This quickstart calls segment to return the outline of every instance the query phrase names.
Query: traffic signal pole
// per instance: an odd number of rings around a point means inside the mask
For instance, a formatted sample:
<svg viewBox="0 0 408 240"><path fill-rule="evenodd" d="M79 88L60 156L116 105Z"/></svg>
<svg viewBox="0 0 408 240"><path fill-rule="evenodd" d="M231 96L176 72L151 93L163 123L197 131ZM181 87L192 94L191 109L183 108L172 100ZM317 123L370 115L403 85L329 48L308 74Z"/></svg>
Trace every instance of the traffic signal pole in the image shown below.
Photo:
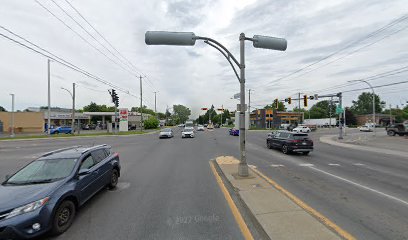
<svg viewBox="0 0 408 240"><path fill-rule="evenodd" d="M143 116L142 101L142 76L139 76L140 80L140 107L141 119L140 126L142 132L143 130Z"/></svg>
<svg viewBox="0 0 408 240"><path fill-rule="evenodd" d="M343 113L341 113L343 112L339 113L339 135L338 139L343 139L343 126L342 126L343 124L341 118L342 120L342 117ZM340 93L342 92L338 93L339 102L339 106L342 110L342 93Z"/></svg>

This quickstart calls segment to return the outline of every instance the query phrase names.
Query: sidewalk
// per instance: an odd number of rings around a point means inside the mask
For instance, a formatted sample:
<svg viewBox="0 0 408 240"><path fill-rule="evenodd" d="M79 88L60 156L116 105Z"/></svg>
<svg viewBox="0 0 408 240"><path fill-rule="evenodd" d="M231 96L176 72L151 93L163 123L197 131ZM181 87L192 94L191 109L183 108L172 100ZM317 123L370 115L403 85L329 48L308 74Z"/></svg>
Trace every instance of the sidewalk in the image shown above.
<svg viewBox="0 0 408 240"><path fill-rule="evenodd" d="M219 170L219 174L223 177L225 185L229 186L235 192L269 237L271 239L302 239L306 240L311 239L354 239L351 235L346 232L283 188L260 172L255 168L250 168L250 177L246 178L241 178L236 175L239 161L233 157L225 156L217 158L214 162Z"/></svg>
<svg viewBox="0 0 408 240"><path fill-rule="evenodd" d="M360 150L386 154L402 157L408 158L408 152L407 148L408 144L408 138L400 136L387 136L385 132L377 132L375 137L372 132L368 133L363 133L351 134L344 136L342 140L338 139L338 135L326 135L319 138L321 142L336 146Z"/></svg>

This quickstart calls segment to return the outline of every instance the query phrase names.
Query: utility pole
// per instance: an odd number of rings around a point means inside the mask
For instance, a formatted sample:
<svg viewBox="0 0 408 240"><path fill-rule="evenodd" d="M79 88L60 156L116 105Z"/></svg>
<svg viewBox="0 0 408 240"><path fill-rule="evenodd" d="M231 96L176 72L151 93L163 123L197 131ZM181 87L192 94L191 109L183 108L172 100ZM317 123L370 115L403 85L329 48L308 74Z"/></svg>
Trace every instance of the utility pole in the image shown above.
<svg viewBox="0 0 408 240"><path fill-rule="evenodd" d="M140 105L141 119L140 126L142 132L143 130L143 116L142 101L142 76L140 76Z"/></svg>
<svg viewBox="0 0 408 240"><path fill-rule="evenodd" d="M329 111L329 128L333 127L332 126L332 121L331 123L332 115L332 107L333 97L330 98Z"/></svg>
<svg viewBox="0 0 408 240"><path fill-rule="evenodd" d="M75 85L77 84L73 83L73 89L72 104L73 104L72 107L72 120L71 129L72 129L71 133L74 134L75 120Z"/></svg>
<svg viewBox="0 0 408 240"><path fill-rule="evenodd" d="M50 59L47 60L48 70L48 110L47 129L47 134L50 135L51 119L51 102L50 83Z"/></svg>
<svg viewBox="0 0 408 240"><path fill-rule="evenodd" d="M14 129L15 128L14 123L14 102L15 94L10 94L12 97L12 104L11 119L11 128L10 137L14 137L15 136Z"/></svg>
<svg viewBox="0 0 408 240"><path fill-rule="evenodd" d="M222 117L224 112L223 105L222 106L221 119L221 127L223 124Z"/></svg>
<svg viewBox="0 0 408 240"><path fill-rule="evenodd" d="M155 98L155 113L157 119L157 114L156 101L156 97L157 91L154 92Z"/></svg>
<svg viewBox="0 0 408 240"><path fill-rule="evenodd" d="M346 108L345 106L343 113L344 124L343 125L344 132L344 136L346 136Z"/></svg>
<svg viewBox="0 0 408 240"><path fill-rule="evenodd" d="M240 161L238 169L238 175L242 177L246 177L249 175L249 171L247 163L246 154L246 150L245 141L246 137L245 120L245 40L246 38L244 33L241 33L239 37L240 43L240 65L239 63L240 71L240 99L239 128L240 155Z"/></svg>
<svg viewBox="0 0 408 240"><path fill-rule="evenodd" d="M390 107L390 111L389 116L390 114L390 126L392 123L392 111L391 104L388 106Z"/></svg>
<svg viewBox="0 0 408 240"><path fill-rule="evenodd" d="M339 113L339 139L343 139L343 125L341 121L342 115L342 113ZM342 108L342 93L340 93L342 92L338 93L339 103L339 108L343 109Z"/></svg>
<svg viewBox="0 0 408 240"><path fill-rule="evenodd" d="M168 118L167 114L169 107L168 109L168 104L166 107L165 118L166 116L165 124L167 127L168 123Z"/></svg>

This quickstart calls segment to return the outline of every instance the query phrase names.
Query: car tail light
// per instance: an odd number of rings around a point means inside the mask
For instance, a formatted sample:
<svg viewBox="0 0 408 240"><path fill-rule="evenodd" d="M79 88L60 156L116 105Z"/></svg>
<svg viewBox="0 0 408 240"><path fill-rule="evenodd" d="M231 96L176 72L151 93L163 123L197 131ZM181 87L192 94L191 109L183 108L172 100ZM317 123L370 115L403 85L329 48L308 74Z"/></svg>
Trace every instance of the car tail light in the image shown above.
<svg viewBox="0 0 408 240"><path fill-rule="evenodd" d="M291 140L291 142L295 143L299 143L303 141L301 140Z"/></svg>
<svg viewBox="0 0 408 240"><path fill-rule="evenodd" d="M119 159L119 153L116 152L114 155L114 157L118 157Z"/></svg>

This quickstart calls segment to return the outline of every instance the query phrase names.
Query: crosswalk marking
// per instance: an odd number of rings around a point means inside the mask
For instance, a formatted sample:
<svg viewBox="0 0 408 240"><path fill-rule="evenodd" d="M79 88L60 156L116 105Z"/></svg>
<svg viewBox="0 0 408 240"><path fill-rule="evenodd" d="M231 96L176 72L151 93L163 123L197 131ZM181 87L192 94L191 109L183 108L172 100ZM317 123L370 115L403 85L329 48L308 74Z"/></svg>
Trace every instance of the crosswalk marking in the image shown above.
<svg viewBox="0 0 408 240"><path fill-rule="evenodd" d="M332 166L340 166L340 164L330 163L327 165Z"/></svg>
<svg viewBox="0 0 408 240"><path fill-rule="evenodd" d="M299 164L299 166L310 167L314 166L314 164Z"/></svg>
<svg viewBox="0 0 408 240"><path fill-rule="evenodd" d="M274 167L284 167L284 165L280 164L272 164L269 166Z"/></svg>
<svg viewBox="0 0 408 240"><path fill-rule="evenodd" d="M362 166L366 164L359 163L355 163L351 165L358 166Z"/></svg>

